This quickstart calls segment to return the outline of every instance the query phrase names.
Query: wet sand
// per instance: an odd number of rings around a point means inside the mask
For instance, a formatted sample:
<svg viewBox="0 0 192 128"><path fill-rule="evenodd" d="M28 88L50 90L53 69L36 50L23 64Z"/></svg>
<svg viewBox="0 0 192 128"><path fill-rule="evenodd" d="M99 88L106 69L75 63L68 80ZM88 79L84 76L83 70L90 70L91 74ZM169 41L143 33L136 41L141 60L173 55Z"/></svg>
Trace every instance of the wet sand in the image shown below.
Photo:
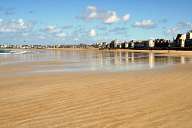
<svg viewBox="0 0 192 128"><path fill-rule="evenodd" d="M102 73L96 72L72 73L40 74L24 76L0 77L0 128L191 128L192 126L192 85L192 69L190 64L188 65L179 65L169 68L158 70L136 71L120 73Z"/></svg>
<svg viewBox="0 0 192 128"><path fill-rule="evenodd" d="M173 56L192 56L192 51L188 51L176 50L141 50L127 49L116 49L112 50L114 49L109 50L107 49L102 50L105 51L123 51L132 52L147 53L154 53L166 55Z"/></svg>
<svg viewBox="0 0 192 128"><path fill-rule="evenodd" d="M156 53L169 55L178 56L192 56L192 51L176 50L143 50L127 49L109 49L111 50L107 49L104 49L100 50L97 48L55 48L51 49L45 49L48 50L65 51L72 51L70 50L79 51L94 51L92 50L100 52L98 51L119 51L134 52L149 53Z"/></svg>

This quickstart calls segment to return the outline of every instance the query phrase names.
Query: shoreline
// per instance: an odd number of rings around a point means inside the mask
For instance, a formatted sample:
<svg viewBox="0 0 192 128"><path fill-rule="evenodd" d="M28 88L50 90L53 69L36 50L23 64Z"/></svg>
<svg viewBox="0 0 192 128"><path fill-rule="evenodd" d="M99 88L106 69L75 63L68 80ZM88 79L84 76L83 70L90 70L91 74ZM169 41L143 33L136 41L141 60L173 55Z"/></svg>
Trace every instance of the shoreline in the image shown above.
<svg viewBox="0 0 192 128"><path fill-rule="evenodd" d="M99 50L99 48L49 48L47 49L6 49L9 50L24 50L28 51L32 50L37 51L49 50L58 51L72 51L70 50L79 51L112 51L117 52L115 51L120 52L120 51L127 52L132 52L147 53L152 53L161 54L173 56L192 56L192 51L176 50L143 50L127 49L105 49Z"/></svg>
<svg viewBox="0 0 192 128"><path fill-rule="evenodd" d="M81 49L77 48L60 48L56 49L46 49L49 50L57 50L55 51L59 50L57 51L62 50L67 50L65 51L70 50L84 51L83 50L87 51L85 50L89 51L93 50L94 51L108 51L119 52L123 51L124 52L132 52L147 53L153 53L166 55L173 56L192 56L192 51L175 50L143 50L127 49L105 49L99 50L99 48L86 48L88 49L80 48Z"/></svg>
<svg viewBox="0 0 192 128"><path fill-rule="evenodd" d="M100 51L119 51L132 52L147 53L151 53L162 54L166 55L179 56L192 56L192 51L188 51L176 50L141 50L127 49L109 49L111 50L107 49L102 50Z"/></svg>

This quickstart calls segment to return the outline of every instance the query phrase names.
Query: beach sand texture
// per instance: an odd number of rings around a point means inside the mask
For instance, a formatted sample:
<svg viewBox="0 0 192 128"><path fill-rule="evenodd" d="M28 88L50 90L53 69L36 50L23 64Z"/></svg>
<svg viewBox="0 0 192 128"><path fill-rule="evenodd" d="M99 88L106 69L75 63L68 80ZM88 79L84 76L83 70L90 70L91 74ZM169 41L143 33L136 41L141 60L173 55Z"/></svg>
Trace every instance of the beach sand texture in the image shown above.
<svg viewBox="0 0 192 128"><path fill-rule="evenodd" d="M118 73L91 73L87 72L81 73L71 73L51 74L47 75L43 74L35 75L11 77L0 77L0 128L192 128L192 70L191 65L179 65L175 67L167 69L145 71L141 71Z"/></svg>

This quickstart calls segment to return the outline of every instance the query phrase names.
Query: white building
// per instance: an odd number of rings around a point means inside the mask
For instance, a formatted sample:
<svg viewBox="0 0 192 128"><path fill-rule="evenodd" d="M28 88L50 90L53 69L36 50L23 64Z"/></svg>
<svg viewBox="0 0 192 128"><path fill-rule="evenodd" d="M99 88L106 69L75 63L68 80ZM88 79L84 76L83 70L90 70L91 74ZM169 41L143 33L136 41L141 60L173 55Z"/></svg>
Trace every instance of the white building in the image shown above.
<svg viewBox="0 0 192 128"><path fill-rule="evenodd" d="M154 40L149 40L149 46L150 48L154 48L155 47L155 43Z"/></svg>
<svg viewBox="0 0 192 128"><path fill-rule="evenodd" d="M114 43L114 48L121 48L122 46L121 47L121 42L119 40L115 40Z"/></svg>
<svg viewBox="0 0 192 128"><path fill-rule="evenodd" d="M125 42L125 48L128 48L129 47L129 43L127 42Z"/></svg>
<svg viewBox="0 0 192 128"><path fill-rule="evenodd" d="M135 46L135 42L131 42L131 48L134 48Z"/></svg>
<svg viewBox="0 0 192 128"><path fill-rule="evenodd" d="M181 47L184 48L185 46L186 34L182 34L179 41L180 41Z"/></svg>

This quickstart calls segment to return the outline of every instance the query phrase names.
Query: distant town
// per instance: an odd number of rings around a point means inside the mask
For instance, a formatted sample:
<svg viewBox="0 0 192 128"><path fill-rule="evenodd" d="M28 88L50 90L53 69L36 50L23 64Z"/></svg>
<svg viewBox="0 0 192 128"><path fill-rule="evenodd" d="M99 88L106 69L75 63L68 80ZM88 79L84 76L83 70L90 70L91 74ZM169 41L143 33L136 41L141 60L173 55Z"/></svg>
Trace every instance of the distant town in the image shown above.
<svg viewBox="0 0 192 128"><path fill-rule="evenodd" d="M38 45L26 44L22 45L10 44L0 44L0 48L7 49L47 49L66 48L97 48L101 50L104 49L129 49L154 50L192 50L192 31L190 31L184 34L178 34L176 38L171 41L172 40L161 39L157 39L151 40L153 39L147 40L139 40L123 41L113 40L110 42L99 42L94 44L88 45L90 44L86 44L68 45L61 44L53 45Z"/></svg>

